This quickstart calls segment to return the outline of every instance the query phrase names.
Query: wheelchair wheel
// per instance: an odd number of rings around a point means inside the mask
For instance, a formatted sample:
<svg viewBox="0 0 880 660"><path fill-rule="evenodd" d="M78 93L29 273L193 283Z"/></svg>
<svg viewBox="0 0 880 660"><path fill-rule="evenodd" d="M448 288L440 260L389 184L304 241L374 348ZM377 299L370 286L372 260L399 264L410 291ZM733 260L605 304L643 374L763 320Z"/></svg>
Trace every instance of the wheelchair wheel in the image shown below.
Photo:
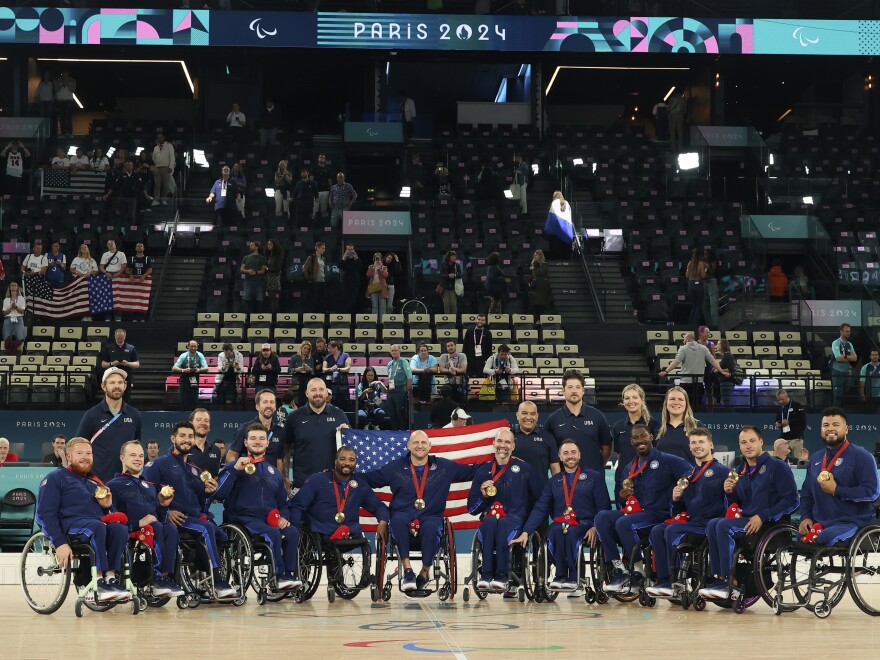
<svg viewBox="0 0 880 660"><path fill-rule="evenodd" d="M385 571L387 559L387 542L376 536L376 557L373 581L371 588L371 598L373 602L378 602L383 599L385 576Z"/></svg>
<svg viewBox="0 0 880 660"><path fill-rule="evenodd" d="M220 527L227 534L228 542L221 550L221 560L220 573L238 593L238 597L233 603L237 605L243 604L246 598L246 591L253 577L253 552L249 535L240 527L236 525L225 524Z"/></svg>
<svg viewBox="0 0 880 660"><path fill-rule="evenodd" d="M334 589L337 594L344 599L349 600L353 598L364 588L370 585L370 574L371 552L369 545L366 543L343 550L338 550L339 554L332 559L333 567L328 566L328 579L332 579ZM339 565L335 565L337 561L340 561Z"/></svg>
<svg viewBox="0 0 880 660"><path fill-rule="evenodd" d="M65 600L70 587L71 573L69 567L61 568L56 561L54 549L48 537L41 532L37 532L26 543L22 551L20 563L20 579L26 602L36 613L50 614L58 610Z"/></svg>
<svg viewBox="0 0 880 660"><path fill-rule="evenodd" d="M872 616L880 616L880 526L870 526L857 533L850 545L849 558L849 572L848 585L850 593L857 606L865 613Z"/></svg>
<svg viewBox="0 0 880 660"><path fill-rule="evenodd" d="M473 538L471 554L471 574L473 591L477 596L479 600L485 600L488 594L487 590L478 590L476 586L477 582L480 578L482 566L482 556L483 548L479 536L476 532ZM465 591L465 602L470 598L467 595L467 591Z"/></svg>
<svg viewBox="0 0 880 660"><path fill-rule="evenodd" d="M444 518L440 547L436 559L442 566L441 572L446 581L440 588L438 592L438 596L442 602L454 598L457 590L457 582L456 559L454 535L452 524L447 518Z"/></svg>
<svg viewBox="0 0 880 660"><path fill-rule="evenodd" d="M542 540L539 534L536 532L530 535L527 545L520 552L522 564L523 587L525 592L525 596L530 600L535 600L539 587L541 581L539 556L541 551Z"/></svg>
<svg viewBox="0 0 880 660"><path fill-rule="evenodd" d="M320 583L323 566L323 555L320 544L320 539L310 531L302 530L298 547L299 565L299 576L303 583L303 587L297 598L300 602L310 599L316 592Z"/></svg>
<svg viewBox="0 0 880 660"><path fill-rule="evenodd" d="M755 600L759 597L769 606L773 608L776 584L778 577L778 563L783 561L783 569L786 561L791 566L791 551L785 547L790 546L797 531L793 526L783 524L774 527L767 531L759 541L755 549L752 562L755 593L750 593L748 578L744 586L746 590L746 602L750 599Z"/></svg>
<svg viewBox="0 0 880 660"><path fill-rule="evenodd" d="M786 575L787 585L794 594L797 603L806 604L808 609L815 610L822 603L832 608L838 604L845 594L847 585L847 577L849 573L847 554L830 552L820 546L812 557L796 552L790 552L790 561ZM811 587L830 586L829 597L813 604L809 604ZM783 607L783 611L789 611L795 608L787 608ZM785 548L781 548L778 554L782 554Z"/></svg>

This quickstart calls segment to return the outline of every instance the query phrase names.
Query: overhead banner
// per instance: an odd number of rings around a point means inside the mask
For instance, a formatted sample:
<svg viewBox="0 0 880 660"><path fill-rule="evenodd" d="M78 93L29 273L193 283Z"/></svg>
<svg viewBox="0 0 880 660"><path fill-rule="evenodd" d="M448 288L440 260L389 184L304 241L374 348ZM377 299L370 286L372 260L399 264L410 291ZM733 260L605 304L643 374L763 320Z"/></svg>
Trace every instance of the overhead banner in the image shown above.
<svg viewBox="0 0 880 660"><path fill-rule="evenodd" d="M811 20L746 18L494 16L427 14L401 14L220 11L202 9L72 8L0 7L0 43L15 44L162 46L206 46L229 47L466 50L475 51L724 54L809 55L880 55L880 20Z"/></svg>

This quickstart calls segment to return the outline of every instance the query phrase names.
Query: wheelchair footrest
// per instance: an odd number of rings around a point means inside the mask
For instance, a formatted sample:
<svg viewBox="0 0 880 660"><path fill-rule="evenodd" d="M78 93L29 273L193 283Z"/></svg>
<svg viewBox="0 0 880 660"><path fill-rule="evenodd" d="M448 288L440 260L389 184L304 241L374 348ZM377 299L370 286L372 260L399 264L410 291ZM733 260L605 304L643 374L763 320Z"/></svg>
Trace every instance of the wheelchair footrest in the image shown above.
<svg viewBox="0 0 880 660"><path fill-rule="evenodd" d="M414 589L416 590L404 591L401 590L404 595L413 598L422 598L427 597L434 593L434 591L429 589Z"/></svg>

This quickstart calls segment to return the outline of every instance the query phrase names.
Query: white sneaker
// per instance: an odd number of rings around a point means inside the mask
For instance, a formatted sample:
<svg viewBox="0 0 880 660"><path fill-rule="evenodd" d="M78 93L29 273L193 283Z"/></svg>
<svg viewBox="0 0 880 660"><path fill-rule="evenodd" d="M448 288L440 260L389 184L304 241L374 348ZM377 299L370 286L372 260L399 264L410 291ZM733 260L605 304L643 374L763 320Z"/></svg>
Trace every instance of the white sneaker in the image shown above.
<svg viewBox="0 0 880 660"><path fill-rule="evenodd" d="M502 591L506 590L507 586L506 581L499 580L494 578L490 583L491 590L496 591Z"/></svg>
<svg viewBox="0 0 880 660"><path fill-rule="evenodd" d="M550 582L549 588L552 590L557 591L561 590L565 588L564 586L565 582L560 579L556 579Z"/></svg>
<svg viewBox="0 0 880 660"><path fill-rule="evenodd" d="M649 596L665 598L666 597L672 597L674 594L674 589L670 586L654 584L646 588L646 592Z"/></svg>
<svg viewBox="0 0 880 660"><path fill-rule="evenodd" d="M577 589L578 585L578 583L574 581L567 581L567 580L562 583L562 589L569 590L573 590Z"/></svg>
<svg viewBox="0 0 880 660"><path fill-rule="evenodd" d="M491 588L490 581L483 579L479 579L476 584L476 589L482 591L487 591Z"/></svg>

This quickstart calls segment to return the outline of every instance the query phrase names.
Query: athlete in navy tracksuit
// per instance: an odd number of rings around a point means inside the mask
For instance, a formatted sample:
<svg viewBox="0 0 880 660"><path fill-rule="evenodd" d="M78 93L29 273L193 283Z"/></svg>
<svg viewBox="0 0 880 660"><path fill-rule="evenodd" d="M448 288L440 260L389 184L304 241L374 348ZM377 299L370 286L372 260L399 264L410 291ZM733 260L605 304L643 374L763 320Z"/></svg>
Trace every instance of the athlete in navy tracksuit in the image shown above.
<svg viewBox="0 0 880 660"><path fill-rule="evenodd" d="M706 533L709 543L710 567L716 581L699 590L702 597L724 599L730 597L730 585L727 579L731 571L736 537L757 533L765 523L776 521L795 510L798 505L798 494L796 484L789 464L763 451L763 440L758 429L751 426L744 426L739 434L739 446L745 461L738 472L739 478L735 481L729 477L725 480L724 489L729 501L738 504L742 517L718 518L711 520L707 526Z"/></svg>
<svg viewBox="0 0 880 660"><path fill-rule="evenodd" d="M657 582L646 590L650 596L667 597L674 595L670 580L675 548L687 534L704 535L709 521L725 514L727 503L723 487L729 471L723 464L716 462L712 454L713 448L711 432L700 427L691 432L689 439L690 449L697 464L688 478L686 489L676 485L672 492L672 510L675 517L687 513L687 521L655 526L651 531L649 539L653 551Z"/></svg>
<svg viewBox="0 0 880 660"><path fill-rule="evenodd" d="M97 488L104 485L91 471L93 463L91 444L84 438L73 438L67 445L68 468L60 467L47 475L40 485L36 509L36 521L55 548L57 560L61 566L68 564L72 555L68 537L75 537L88 543L93 550L98 574L97 599L102 600L124 600L131 597L130 593L119 586L115 575L121 570L129 530L123 523L102 523L101 518L110 511L112 504L112 494L98 501L95 496Z"/></svg>
<svg viewBox="0 0 880 660"><path fill-rule="evenodd" d="M662 522L670 516L672 490L678 479L690 475L692 465L680 458L653 448L653 437L645 424L634 424L631 434L631 443L636 451L636 456L624 478L633 481L633 488L623 487L618 495L625 503L631 495L636 498L641 511L627 513L628 504L623 509L600 512L596 517L595 523L606 561L613 563L615 569L609 584L605 586L605 591L609 593L628 591L638 586L642 578L641 557L635 557L631 576L621 560L618 545L622 546L627 557L632 557L633 550L639 542L639 530L652 527Z"/></svg>
<svg viewBox="0 0 880 660"><path fill-rule="evenodd" d="M490 461L477 467L468 499L468 510L471 514L484 516L477 532L482 545L482 557L481 576L476 585L479 590L500 590L506 589L510 570L509 561L509 543L520 533L527 514L529 501L536 501L541 492L541 481L529 465L522 460L511 456L514 446L514 433L509 429L499 429L493 442L495 457ZM494 486L496 493L490 496L487 490Z"/></svg>
<svg viewBox="0 0 880 660"><path fill-rule="evenodd" d="M822 413L821 434L827 448L811 456L800 497L800 534L807 534L817 522L823 526L814 542L823 545L830 545L850 538L860 529L875 519L874 502L880 495L875 457L861 447L850 443L846 437L848 428L846 414L841 408L827 408ZM820 480L819 474L824 470L830 473L828 480Z"/></svg>
<svg viewBox="0 0 880 660"><path fill-rule="evenodd" d="M539 498L525 523L522 534L514 541L526 545L529 536L537 530L550 514L553 520L548 529L548 545L556 565L556 577L550 585L550 589L575 589L578 585L576 545L583 538L594 548L598 537L593 523L597 513L611 509L611 503L603 475L593 470L580 467L581 455L578 444L573 440L564 440L559 448L559 456L564 470L552 476L546 483ZM566 509L571 510L566 518Z"/></svg>
<svg viewBox="0 0 880 660"><path fill-rule="evenodd" d="M270 547L274 561L276 585L278 590L290 590L300 588L303 584L296 576L298 572L298 555L297 550L300 536L298 528L287 519L287 493L283 477L276 464L267 459L268 435L264 426L257 421L245 428L243 448L246 454L227 464L213 497L225 501L225 511L229 520L243 525L251 534L262 536ZM252 466L253 473L247 473L248 465Z"/></svg>
<svg viewBox="0 0 880 660"><path fill-rule="evenodd" d="M467 482L473 480L476 466L459 464L444 458L429 456L431 443L425 431L414 431L408 443L409 454L391 462L379 469L363 475L370 486L375 488L389 486L392 492L390 525L391 533L397 544L404 570L401 588L405 591L422 590L429 581L428 574L439 546L446 502L452 482ZM422 569L417 579L412 569L409 558L411 526L416 519L419 525L418 536L421 540Z"/></svg>
<svg viewBox="0 0 880 660"><path fill-rule="evenodd" d="M131 441L124 444L120 450L123 471L106 484L113 494L116 510L127 514L129 531L134 532L149 526L153 536L152 546L156 557L156 574L151 587L153 595L159 597L175 597L184 595L183 590L173 581L179 537L177 527L167 519L168 505L174 497L160 497L155 486L140 475L144 465L144 449L137 441Z"/></svg>
<svg viewBox="0 0 880 660"><path fill-rule="evenodd" d="M378 522L377 534L386 538L390 518L386 505L380 501L368 484L363 474L355 473L357 458L355 450L343 445L336 454L334 471L328 470L312 475L289 503L290 521L298 526L304 516L308 519L311 529L326 539L333 537L339 539L350 538L363 538L363 533L359 519L359 511L363 508L375 516ZM336 515L343 513L342 522L336 522Z"/></svg>
<svg viewBox="0 0 880 660"><path fill-rule="evenodd" d="M178 422L171 437L173 448L169 453L158 458L145 468L144 477L159 486L170 485L175 489L175 496L169 507L168 519L176 525L190 531L201 539L207 551L214 573L214 586L217 598L234 597L238 593L221 577L218 570L220 563L218 544L228 542L226 534L212 521L209 509L209 497L218 487L217 481L212 477L203 482L201 476L202 470L188 461L188 454L194 444L194 428L191 422Z"/></svg>

